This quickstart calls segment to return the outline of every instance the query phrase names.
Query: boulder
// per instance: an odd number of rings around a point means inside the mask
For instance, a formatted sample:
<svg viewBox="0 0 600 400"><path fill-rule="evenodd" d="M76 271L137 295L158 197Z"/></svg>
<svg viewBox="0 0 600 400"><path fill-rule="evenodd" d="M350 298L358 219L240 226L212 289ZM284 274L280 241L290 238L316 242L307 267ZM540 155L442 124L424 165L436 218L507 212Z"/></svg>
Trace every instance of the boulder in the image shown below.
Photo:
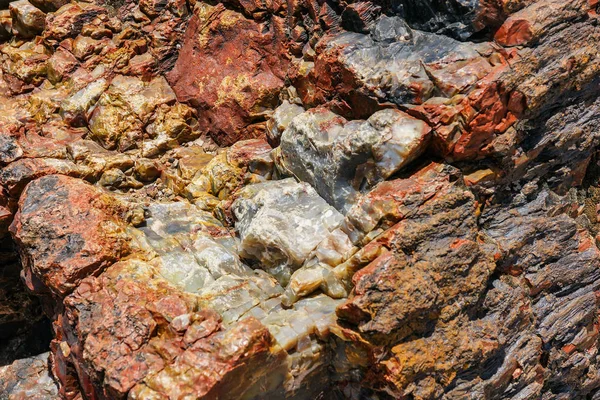
<svg viewBox="0 0 600 400"><path fill-rule="evenodd" d="M199 121L200 129L209 133L219 145L231 145L238 140L259 137L265 135L265 122L271 110L277 106L278 96L284 85L285 72L288 62L284 51L282 21L274 15L270 23L258 23L220 5L214 6L199 3L188 25L179 57L173 69L167 77L180 102L188 103L199 111Z"/></svg>
<svg viewBox="0 0 600 400"><path fill-rule="evenodd" d="M126 213L126 209L107 194L78 179L59 175L49 175L34 181L27 186L19 202L19 209L11 226L11 233L19 248L23 262L25 280L30 290L41 293L48 291L60 296L66 295L76 288L80 281L89 275L96 274L132 251L126 226L119 217L120 213Z"/></svg>
<svg viewBox="0 0 600 400"><path fill-rule="evenodd" d="M360 192L391 176L422 153L426 146L430 128L423 122L397 110L383 110L374 114L367 120L348 121L326 109L320 108L305 112L294 118L282 135L278 163L282 171L289 173L301 180L310 183L322 197L339 210L349 209Z"/></svg>
<svg viewBox="0 0 600 400"><path fill-rule="evenodd" d="M284 285L288 283L291 273L301 265L310 253L328 234L339 226L342 220L342 215L329 205L306 183L297 183L292 179L261 183L247 186L240 191L231 208L236 220L236 228L239 232L241 240L241 257L258 261L260 266L276 277Z"/></svg>

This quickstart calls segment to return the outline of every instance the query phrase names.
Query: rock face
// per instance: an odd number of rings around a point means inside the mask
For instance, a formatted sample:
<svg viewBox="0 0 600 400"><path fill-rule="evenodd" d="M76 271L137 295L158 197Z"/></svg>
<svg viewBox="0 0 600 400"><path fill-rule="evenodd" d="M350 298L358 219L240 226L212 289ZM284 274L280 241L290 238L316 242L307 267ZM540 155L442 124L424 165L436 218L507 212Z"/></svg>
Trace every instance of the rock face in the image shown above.
<svg viewBox="0 0 600 400"><path fill-rule="evenodd" d="M367 1L267 0L182 1L178 0L103 1L23 0L0 3L0 399L324 399L600 399L599 319L600 267L600 122L599 3L593 0Z"/></svg>
<svg viewBox="0 0 600 400"><path fill-rule="evenodd" d="M247 18L242 14L228 9L221 5L214 6L198 3L193 16L190 20L181 50L181 56L167 77L180 101L188 102L200 111L199 128L208 132L219 145L230 145L243 138L258 137L265 135L265 122L270 110L277 105L279 94L283 90L287 61L285 54L283 18L273 15L268 21L260 22Z"/></svg>

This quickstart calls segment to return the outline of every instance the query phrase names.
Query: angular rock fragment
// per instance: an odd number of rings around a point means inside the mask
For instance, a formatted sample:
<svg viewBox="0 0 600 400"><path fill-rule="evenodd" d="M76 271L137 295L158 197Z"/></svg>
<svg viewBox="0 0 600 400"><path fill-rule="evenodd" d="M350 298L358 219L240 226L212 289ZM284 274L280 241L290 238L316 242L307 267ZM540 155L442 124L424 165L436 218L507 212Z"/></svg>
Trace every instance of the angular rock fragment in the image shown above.
<svg viewBox="0 0 600 400"><path fill-rule="evenodd" d="M26 0L19 0L14 2L10 3L9 7L13 23L13 29L21 38L30 38L44 31L46 14Z"/></svg>
<svg viewBox="0 0 600 400"><path fill-rule="evenodd" d="M44 31L43 37L52 42L57 43L67 38L77 36L81 31L83 25L96 17L107 13L106 9L95 5L81 2L75 2L66 4L53 13L49 14L46 23L47 27Z"/></svg>
<svg viewBox="0 0 600 400"><path fill-rule="evenodd" d="M233 214L236 219L236 226L241 238L240 253L242 257L260 262L259 266L274 276L285 286L292 272L299 267L310 253L328 234L339 226L342 220L342 215L329 205L306 183L296 183L292 178L280 181L266 182L248 186L241 190L232 206Z"/></svg>
<svg viewBox="0 0 600 400"><path fill-rule="evenodd" d="M294 104L290 104L286 99L280 106L276 108L272 116L267 123L267 137L271 145L278 146L280 143L281 136L288 127L294 118L305 111L301 106Z"/></svg>
<svg viewBox="0 0 600 400"><path fill-rule="evenodd" d="M58 397L58 389L48 369L48 361L49 353L47 352L36 356L15 361L10 365L0 367L0 391L5 399L21 399L44 400Z"/></svg>
<svg viewBox="0 0 600 400"><path fill-rule="evenodd" d="M397 110L383 110L374 114L366 121L348 121L325 109L314 109L295 117L282 135L281 140L279 164L282 170L314 186L318 193L340 211L349 209L361 191L392 175L422 153L426 145L430 129L425 123Z"/></svg>

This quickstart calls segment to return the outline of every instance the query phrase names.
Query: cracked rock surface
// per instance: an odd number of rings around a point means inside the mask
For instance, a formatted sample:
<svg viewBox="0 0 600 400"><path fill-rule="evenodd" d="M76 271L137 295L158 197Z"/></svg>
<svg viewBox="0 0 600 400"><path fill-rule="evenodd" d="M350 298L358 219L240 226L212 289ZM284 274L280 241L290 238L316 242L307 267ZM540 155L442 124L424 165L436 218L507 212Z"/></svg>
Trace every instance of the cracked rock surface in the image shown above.
<svg viewBox="0 0 600 400"><path fill-rule="evenodd" d="M21 0L0 2L0 400L369 399L600 400L600 99L600 4L595 0L395 0L210 0Z"/></svg>

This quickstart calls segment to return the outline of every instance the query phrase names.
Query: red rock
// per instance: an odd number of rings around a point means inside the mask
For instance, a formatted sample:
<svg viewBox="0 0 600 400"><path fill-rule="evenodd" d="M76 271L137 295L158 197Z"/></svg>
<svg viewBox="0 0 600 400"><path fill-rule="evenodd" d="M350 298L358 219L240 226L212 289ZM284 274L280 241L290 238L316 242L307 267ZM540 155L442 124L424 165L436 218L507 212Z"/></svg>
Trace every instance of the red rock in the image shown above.
<svg viewBox="0 0 600 400"><path fill-rule="evenodd" d="M99 272L131 251L124 225L118 214L124 210L114 199L81 180L58 175L50 175L34 181L25 190L19 202L19 209L10 228L12 235L20 250L23 263L25 280L29 288L35 292L49 291L60 296L64 296L74 289L82 279L91 274Z"/></svg>
<svg viewBox="0 0 600 400"><path fill-rule="evenodd" d="M74 164L73 162L67 160L44 158L24 158L11 163L0 171L0 184L6 188L11 196L17 198L21 192L30 181L45 176L55 174L59 174L82 178L88 177L94 172L87 167Z"/></svg>
<svg viewBox="0 0 600 400"><path fill-rule="evenodd" d="M495 40L504 46L514 46L526 44L530 42L534 35L529 21L521 19L510 19L504 23L500 29L495 33Z"/></svg>
<svg viewBox="0 0 600 400"><path fill-rule="evenodd" d="M186 102L199 110L199 121L200 129L208 132L213 139L221 145L230 145L241 139L263 136L265 129L265 114L276 107L279 93L282 88L287 64L281 22L277 17L273 17L269 23L260 24L222 6L200 5L196 10L189 23L179 57L173 70L167 76L168 80L176 93L179 101Z"/></svg>
<svg viewBox="0 0 600 400"><path fill-rule="evenodd" d="M227 162L235 167L247 170L252 173L256 173L262 175L269 175L274 166L273 157L271 153L273 149L271 147L264 139L249 139L251 140L240 141L231 146L227 154Z"/></svg>

